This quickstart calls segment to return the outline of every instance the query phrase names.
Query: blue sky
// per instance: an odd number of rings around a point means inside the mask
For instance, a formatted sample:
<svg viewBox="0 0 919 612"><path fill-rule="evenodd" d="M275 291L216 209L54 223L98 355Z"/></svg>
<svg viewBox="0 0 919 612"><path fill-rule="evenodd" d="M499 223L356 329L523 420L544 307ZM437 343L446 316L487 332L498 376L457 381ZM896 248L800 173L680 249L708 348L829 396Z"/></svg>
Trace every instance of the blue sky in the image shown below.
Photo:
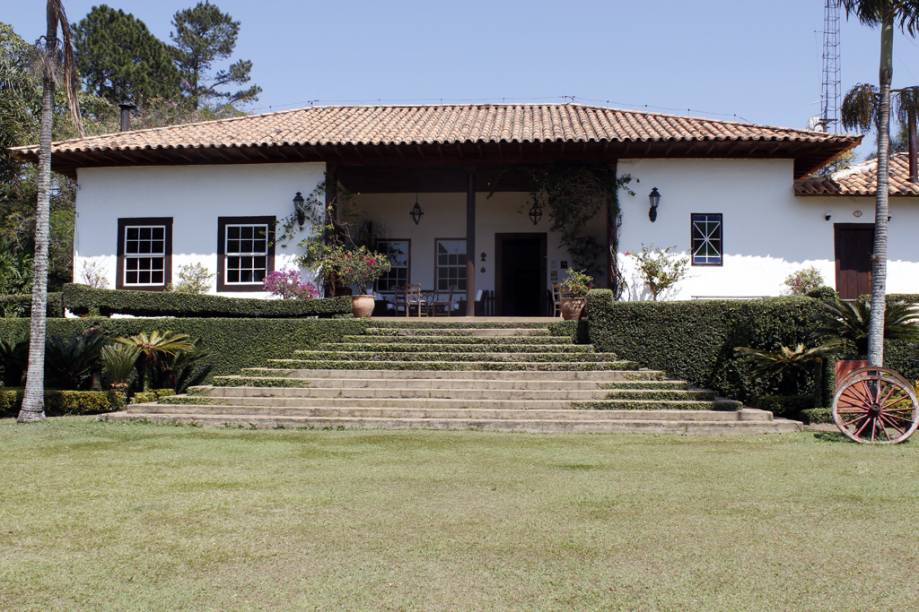
<svg viewBox="0 0 919 612"><path fill-rule="evenodd" d="M571 0L554 2L544 0L378 1L334 0L217 0L216 4L243 23L236 56L254 60L253 80L265 89L252 110L257 112L302 106L313 100L323 104L366 103L513 101L561 101L564 95L586 102L691 114L795 127L806 126L808 117L819 112L823 0L709 0L702 2L660 0L656 2ZM858 81L877 82L878 32L844 20L841 34L843 91ZM158 36L167 41L174 11L193 5L195 0L111 0L108 4L135 14ZM43 0L6 2L0 18L29 40L37 38L43 30ZM895 46L895 86L919 84L919 42L899 35ZM76 22L98 1L64 0L71 20Z"/></svg>

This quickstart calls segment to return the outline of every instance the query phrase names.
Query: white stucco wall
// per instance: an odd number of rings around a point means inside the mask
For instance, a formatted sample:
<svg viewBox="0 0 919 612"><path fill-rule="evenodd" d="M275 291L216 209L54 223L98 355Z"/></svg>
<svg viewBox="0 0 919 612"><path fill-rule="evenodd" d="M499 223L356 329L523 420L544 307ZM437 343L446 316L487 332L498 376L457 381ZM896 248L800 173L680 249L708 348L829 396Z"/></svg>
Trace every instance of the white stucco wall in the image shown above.
<svg viewBox="0 0 919 612"><path fill-rule="evenodd" d="M354 197L352 206L357 214L373 221L374 233L380 238L411 239L411 283L419 283L425 288L433 288L435 239L464 238L466 226L466 193L420 193L416 195L424 213L419 225L415 225L409 214L416 197L415 193L392 194L361 194ZM495 235L501 233L546 233L547 269L547 287L567 276L561 266L565 262L572 265L567 253L559 245L559 234L549 230L551 223L547 210L537 225L533 224L528 216L530 193L504 192L491 194L476 192L476 290L495 290ZM595 228L598 240L605 241L605 226L598 222ZM486 255L484 269L480 258L483 251Z"/></svg>
<svg viewBox="0 0 919 612"><path fill-rule="evenodd" d="M221 216L276 216L279 220L293 212L292 198L298 190L307 196L324 178L325 163L287 163L277 164L88 168L79 170L77 181L74 268L74 280L80 283L84 266L91 262L104 271L110 288L116 287L117 220L121 217L173 217L173 244L172 277L175 284L180 266L195 263L204 264L214 275L211 291L216 292L217 250L217 219ZM275 269L295 267L296 244L310 229L306 227L286 247L278 243L276 250ZM262 292L221 292L221 296L266 297ZM303 274L306 281L311 279L310 274Z"/></svg>
<svg viewBox="0 0 919 612"><path fill-rule="evenodd" d="M834 223L873 222L873 198L799 198L793 194L792 160L642 159L619 161L619 174L630 174L639 181L631 184L636 196L621 193L620 200L623 216L620 243L620 254L627 281L632 281L634 260L624 256L625 252L638 252L644 244L660 247L673 246L688 255L691 213L722 213L724 225L724 265L716 267L692 267L688 278L668 297L681 299L778 295L785 291L783 280L794 271L812 265L819 269L828 285L835 286ZM891 208L889 292L919 292L919 201L894 198ZM657 222L651 223L648 217L648 193L656 186L662 195ZM864 211L860 219L853 215L855 210Z"/></svg>

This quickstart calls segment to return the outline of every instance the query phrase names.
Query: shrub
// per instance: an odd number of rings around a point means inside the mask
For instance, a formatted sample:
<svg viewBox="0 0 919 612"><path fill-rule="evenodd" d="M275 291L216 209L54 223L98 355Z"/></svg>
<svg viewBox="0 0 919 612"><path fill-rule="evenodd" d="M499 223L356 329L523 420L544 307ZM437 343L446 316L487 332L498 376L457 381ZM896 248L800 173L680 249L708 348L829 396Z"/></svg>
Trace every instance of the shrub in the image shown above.
<svg viewBox="0 0 919 612"><path fill-rule="evenodd" d="M770 351L811 341L822 306L817 300L804 297L786 297L751 300L715 300L679 302L614 302L610 290L597 289L588 294L589 319L586 323L588 337L598 350L615 352L622 358L636 361L646 367L663 370L698 386L712 389L722 395L748 401L769 395L814 395L819 384L814 376L801 378L795 388L783 388L776 375L757 375L749 363L735 355L734 348L744 346ZM919 344L902 340L890 340L885 345L885 364L911 379L919 377ZM828 360L823 376L821 403L828 404L833 392L832 360Z"/></svg>
<svg viewBox="0 0 919 612"><path fill-rule="evenodd" d="M148 391L153 380L154 371L161 368L163 359L167 357L174 357L177 353L194 349L195 344L187 334L176 333L169 331L154 330L150 333L144 332L128 337L119 337L115 341L122 345L132 347L138 350L141 358L140 367L143 373L143 389Z"/></svg>
<svg viewBox="0 0 919 612"><path fill-rule="evenodd" d="M105 339L93 327L68 337L52 337L47 339L45 355L45 373L47 384L52 387L75 390L89 387L95 374L100 371L99 356Z"/></svg>
<svg viewBox="0 0 919 612"><path fill-rule="evenodd" d="M241 368L264 366L267 359L290 357L296 349L308 349L321 343L341 341L343 336L359 334L370 324L366 321L351 319L184 318L177 318L168 320L168 329L200 339L200 348L209 352L208 362L214 366L212 375L237 374ZM165 321L156 319L128 318L113 319L98 318L94 319L54 319L48 321L48 338L69 338L92 327L97 328L108 342L114 342L115 338L135 335L143 331L150 332L164 329ZM29 324L28 319L2 319L0 323L0 340L17 341L28 336Z"/></svg>
<svg viewBox="0 0 919 612"><path fill-rule="evenodd" d="M108 281L105 273L101 266L98 262L90 260L84 262L81 273L81 279L82 283L92 288L103 289L108 287Z"/></svg>
<svg viewBox="0 0 919 612"><path fill-rule="evenodd" d="M126 390L134 378L135 368L140 352L136 347L120 344L112 344L102 348L100 358L104 383L111 388Z"/></svg>
<svg viewBox="0 0 919 612"><path fill-rule="evenodd" d="M806 295L809 297L820 300L832 300L838 298L838 293L832 287L826 286L821 286L809 291Z"/></svg>
<svg viewBox="0 0 919 612"><path fill-rule="evenodd" d="M23 340L11 338L0 339L0 374L2 374L2 382L4 386L12 387L19 386L25 383L25 379L28 363L28 355L29 345L28 340Z"/></svg>
<svg viewBox="0 0 919 612"><path fill-rule="evenodd" d="M31 313L31 304L32 298L31 294L13 294L9 295L0 295L0 316L7 318L12 318L29 317ZM47 299L47 316L59 318L64 316L64 308L63 304L62 293L58 292L49 292Z"/></svg>
<svg viewBox="0 0 919 612"><path fill-rule="evenodd" d="M684 255L678 255L675 251L675 247L667 247L660 249L652 246L642 245L641 252L632 255L636 258L636 266L641 278L651 295L653 301L657 301L661 296L665 295L687 276L689 271L689 258Z"/></svg>
<svg viewBox="0 0 919 612"><path fill-rule="evenodd" d="M124 404L123 395L104 391L90 391L56 390L50 389L45 392L45 413L51 416L106 413L121 409ZM18 413L22 400L23 392L21 388L0 388L0 416L7 417L14 417Z"/></svg>
<svg viewBox="0 0 919 612"><path fill-rule="evenodd" d="M214 276L207 267L199 263L180 265L178 272L179 281L173 290L178 293L197 295L206 294L209 290L211 286L211 281Z"/></svg>
<svg viewBox="0 0 919 612"><path fill-rule="evenodd" d="M198 295L161 292L93 289L82 285L68 284L63 290L65 306L74 314L83 315L93 312L106 316L117 313L144 316L259 318L323 317L346 316L351 314L351 297L309 300L289 300L234 298L212 295Z"/></svg>
<svg viewBox="0 0 919 612"><path fill-rule="evenodd" d="M287 269L273 272L266 277L263 283L263 288L268 292L282 299L314 299L318 297L319 293L318 289L313 283L301 281L299 270Z"/></svg>
<svg viewBox="0 0 919 612"><path fill-rule="evenodd" d="M808 295L824 286L824 280L821 274L816 267L811 266L797 271L791 274L785 279L784 283L790 295Z"/></svg>
<svg viewBox="0 0 919 612"><path fill-rule="evenodd" d="M838 299L820 301L821 308L814 333L816 337L833 339L848 343L855 349L854 357L860 359L867 355L870 317L870 303L866 296L852 302L845 302ZM886 340L901 340L915 343L919 337L919 315L911 304L903 302L889 302L885 307L884 336Z"/></svg>
<svg viewBox="0 0 919 612"><path fill-rule="evenodd" d="M593 281L593 277L581 271L569 269L567 278L559 285L561 290L566 297L573 297L577 298L586 296L590 290L590 286Z"/></svg>
<svg viewBox="0 0 919 612"><path fill-rule="evenodd" d="M391 262L386 254L372 252L365 246L328 245L314 237L300 244L306 249L300 261L304 267L316 269L330 288L339 284L356 287L361 291L369 291L376 280L391 269Z"/></svg>

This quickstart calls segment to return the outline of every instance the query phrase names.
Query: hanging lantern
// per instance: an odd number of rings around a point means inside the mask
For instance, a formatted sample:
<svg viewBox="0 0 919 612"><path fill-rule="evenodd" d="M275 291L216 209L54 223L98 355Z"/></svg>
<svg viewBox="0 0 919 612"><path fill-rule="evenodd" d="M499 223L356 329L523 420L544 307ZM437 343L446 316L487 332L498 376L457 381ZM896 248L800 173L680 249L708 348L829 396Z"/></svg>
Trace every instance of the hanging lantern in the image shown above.
<svg viewBox="0 0 919 612"><path fill-rule="evenodd" d="M416 200L413 207L410 211L410 215L415 225L419 224L424 213L424 212L419 203L417 195L416 196Z"/></svg>
<svg viewBox="0 0 919 612"><path fill-rule="evenodd" d="M293 202L296 217L298 225L302 229L306 221L306 212L305 200L303 197L301 192L296 192Z"/></svg>
<svg viewBox="0 0 919 612"><path fill-rule="evenodd" d="M532 205L529 210L528 215L533 225L537 225L541 219L543 215L542 208L536 198L534 197Z"/></svg>

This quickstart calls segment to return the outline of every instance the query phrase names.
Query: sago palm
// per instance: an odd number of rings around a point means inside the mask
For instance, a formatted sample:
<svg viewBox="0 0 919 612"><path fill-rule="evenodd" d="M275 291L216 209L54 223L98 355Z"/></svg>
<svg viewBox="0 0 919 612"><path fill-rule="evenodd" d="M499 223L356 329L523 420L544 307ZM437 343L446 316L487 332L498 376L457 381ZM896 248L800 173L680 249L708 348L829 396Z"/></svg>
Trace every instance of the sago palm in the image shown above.
<svg viewBox="0 0 919 612"><path fill-rule="evenodd" d="M47 297L47 281L49 261L50 209L51 183L51 157L55 83L58 78L62 80L70 112L76 127L82 137L83 131L77 96L77 78L74 60L70 26L61 0L47 0L45 6L47 30L44 40L44 53L42 58L43 88L40 129L35 228L31 317L30 330L29 362L23 399L18 418L20 423L44 420L44 374ZM63 37L62 50L58 43L58 29ZM59 55L64 59L60 67L58 60Z"/></svg>
<svg viewBox="0 0 919 612"><path fill-rule="evenodd" d="M123 345L135 347L143 357L144 379L144 390L149 390L154 368L158 363L160 358L166 356L175 356L178 352L194 350L195 345L186 334L174 333L169 331L161 332L157 330L150 333L142 332L130 337L123 337L116 339L116 342Z"/></svg>
<svg viewBox="0 0 919 612"><path fill-rule="evenodd" d="M877 106L878 154L876 206L875 214L874 247L872 258L872 284L870 318L868 341L868 359L872 366L883 366L884 319L887 267L889 196L890 109L893 68L893 44L895 27L899 27L904 33L915 36L919 27L919 0L840 0L848 16L855 15L864 25L880 28L879 94Z"/></svg>
<svg viewBox="0 0 919 612"><path fill-rule="evenodd" d="M822 311L815 330L815 337L842 340L853 344L860 359L868 355L872 305L864 297L854 301L842 301L837 298L821 302ZM919 340L919 315L912 304L895 302L886 305L884 316L884 337L893 340Z"/></svg>

